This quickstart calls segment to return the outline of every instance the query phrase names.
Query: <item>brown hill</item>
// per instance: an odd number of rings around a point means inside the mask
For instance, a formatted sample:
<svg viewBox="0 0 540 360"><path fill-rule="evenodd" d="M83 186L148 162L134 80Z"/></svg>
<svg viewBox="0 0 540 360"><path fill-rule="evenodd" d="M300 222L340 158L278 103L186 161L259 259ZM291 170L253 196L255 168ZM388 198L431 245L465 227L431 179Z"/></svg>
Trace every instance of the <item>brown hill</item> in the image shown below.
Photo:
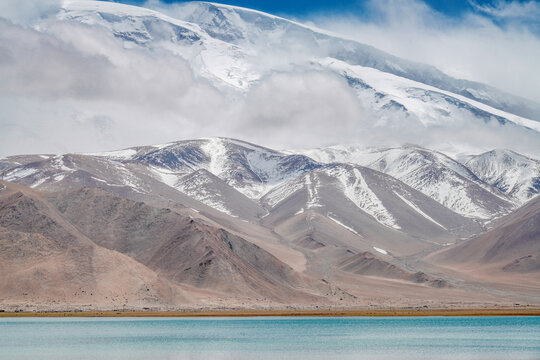
<svg viewBox="0 0 540 360"><path fill-rule="evenodd" d="M115 196L103 190L86 188L46 194L42 194L19 186L8 184L8 189L3 191L0 203L0 225L10 230L42 235L51 242L62 245L61 249L70 246L80 252L80 265L72 275L78 281L83 277L92 277L92 271L84 266L84 260L93 257L84 249L98 249L121 256L151 273L158 274L168 286L185 285L189 288L208 290L221 293L219 297L245 299L267 298L273 301L292 302L314 301L319 297L303 292L303 288L317 289L307 277L298 274L293 269L259 247L223 230L179 214L169 209L160 209Z"/></svg>
<svg viewBox="0 0 540 360"><path fill-rule="evenodd" d="M472 267L476 266L497 265L497 268L509 272L531 272L540 271L540 197L536 197L511 214L499 220L498 224L489 231L481 235L432 255L429 260L436 263L456 265L463 264Z"/></svg>
<svg viewBox="0 0 540 360"><path fill-rule="evenodd" d="M96 303L105 308L127 305L139 307L150 306L154 307L177 302L190 304L190 296L183 293L182 288L171 283L148 268L125 255L98 246L61 217L38 193L18 185L3 183L3 189L0 193L0 280L0 298L3 303L28 303L52 306L56 303L62 303L74 306Z"/></svg>

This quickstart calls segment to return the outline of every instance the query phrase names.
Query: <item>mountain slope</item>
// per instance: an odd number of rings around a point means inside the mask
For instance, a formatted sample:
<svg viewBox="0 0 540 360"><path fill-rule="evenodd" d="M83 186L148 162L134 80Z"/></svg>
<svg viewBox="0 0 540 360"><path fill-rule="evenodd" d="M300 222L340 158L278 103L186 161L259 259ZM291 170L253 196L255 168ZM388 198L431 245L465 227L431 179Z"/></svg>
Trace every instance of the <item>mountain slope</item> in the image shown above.
<svg viewBox="0 0 540 360"><path fill-rule="evenodd" d="M339 146L313 150L303 152L321 162L341 162L352 163L368 167L392 176L430 197L462 216L481 219L488 219L508 213L515 206L511 203L512 199L506 196L496 188L484 182L465 166L443 154L438 152L411 145L398 148L367 149L353 146Z"/></svg>
<svg viewBox="0 0 540 360"><path fill-rule="evenodd" d="M186 4L175 13L176 19L151 10L106 2L67 1L58 17L59 21L80 22L105 29L131 46L168 51L187 60L196 74L207 78L217 87L246 92L267 76L277 71L310 70L330 72L343 77L365 102L380 117L392 118L396 109L401 109L406 117L417 117L420 122L441 124L465 117L481 121L477 124L495 121L499 124L507 126L527 127L540 130L539 122L528 119L540 120L540 105L532 101L517 97L479 83L452 78L433 67L404 60L371 47L328 32L271 15L248 9L219 4L196 2Z"/></svg>
<svg viewBox="0 0 540 360"><path fill-rule="evenodd" d="M339 226L347 229L360 237L374 239L381 238L383 242L389 239L402 239L408 237L438 241L437 238L447 239L450 233L462 235L480 230L475 222L452 212L431 199L401 182L379 172L367 168L345 164L330 164L325 167L299 177L275 188L265 195L261 200L263 204L269 211L269 215L263 218L263 223L274 226L308 211L315 211L329 218Z"/></svg>
<svg viewBox="0 0 540 360"><path fill-rule="evenodd" d="M46 197L60 213L97 244L106 248L124 253L173 281L199 288L222 292L228 296L245 297L256 297L261 296L278 301L298 301L317 298L300 291L304 280L289 267L259 247L225 231L181 215L168 209L157 209L142 203L120 198L102 190L85 188L78 190L54 193Z"/></svg>
<svg viewBox="0 0 540 360"><path fill-rule="evenodd" d="M536 160L530 158L509 150L494 150L482 154L471 157L465 164L472 172L484 181L516 199L521 205L530 199L540 193L540 161Z"/></svg>
<svg viewBox="0 0 540 360"><path fill-rule="evenodd" d="M454 246L432 256L432 261L447 264L466 264L473 267L478 267L488 265L494 265L500 270L511 272L535 272L540 271L540 198L536 197L515 212L500 220L499 224L486 233L467 241Z"/></svg>
<svg viewBox="0 0 540 360"><path fill-rule="evenodd" d="M264 221L276 219L277 213L292 215L310 208L336 203L335 198L343 198L341 204L351 204L347 216L335 208L334 219L350 225L359 215L354 209L361 208L364 213L384 226L422 237L451 232L459 236L466 236L479 227L464 218L485 222L501 216L515 208L520 201L479 178L466 166L438 152L414 146L395 148L367 149L355 146L340 146L297 152L292 151L282 152L233 139L221 138L204 138L161 145L137 147L118 151L88 154L47 155L20 157L20 161L6 160L10 165L0 172L4 179L35 188L53 191L86 187L100 187L116 194L140 201L149 201L158 206L169 206L176 203L220 217L215 211L255 223L270 210L274 213ZM380 204L380 198L387 198L386 190L375 185L381 191L376 197L364 184L364 177L359 173L376 174L364 168L353 169L350 164L362 165L391 176L405 184L380 180L390 187L403 187L407 185L436 201L444 207L429 205L408 190L389 201L392 205L386 207ZM277 211L276 205L292 195L296 195L301 188L304 194L294 211ZM393 207L417 215L402 219L399 226L386 210ZM336 195L328 195L319 205L314 195L321 180L330 193L338 191Z"/></svg>
<svg viewBox="0 0 540 360"><path fill-rule="evenodd" d="M4 303L21 304L29 303L52 307L58 302L72 306L80 306L84 304L99 304L102 308L128 306L140 307L144 306L161 307L174 302L187 304L198 298L194 293L184 292L182 287L174 285L145 266L122 254L98 246L62 218L44 199L40 193L18 185L2 182L0 186L0 273L0 297Z"/></svg>

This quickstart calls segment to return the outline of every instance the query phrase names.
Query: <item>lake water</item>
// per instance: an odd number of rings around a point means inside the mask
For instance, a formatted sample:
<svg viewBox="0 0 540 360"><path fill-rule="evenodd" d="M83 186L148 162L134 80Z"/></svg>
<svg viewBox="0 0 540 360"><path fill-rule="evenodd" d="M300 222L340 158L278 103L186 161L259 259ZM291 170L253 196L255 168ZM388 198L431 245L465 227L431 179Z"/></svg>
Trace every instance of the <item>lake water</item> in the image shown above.
<svg viewBox="0 0 540 360"><path fill-rule="evenodd" d="M303 317L248 317L244 318L0 318L0 359L233 359L457 359L540 359L540 317L374 317L319 318Z"/></svg>

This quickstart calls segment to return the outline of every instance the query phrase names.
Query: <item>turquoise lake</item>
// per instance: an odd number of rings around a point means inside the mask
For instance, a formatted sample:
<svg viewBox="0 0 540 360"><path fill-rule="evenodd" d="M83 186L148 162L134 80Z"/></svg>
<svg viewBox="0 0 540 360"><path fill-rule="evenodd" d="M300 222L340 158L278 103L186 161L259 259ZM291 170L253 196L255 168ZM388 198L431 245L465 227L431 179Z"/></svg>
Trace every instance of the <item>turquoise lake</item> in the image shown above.
<svg viewBox="0 0 540 360"><path fill-rule="evenodd" d="M366 359L540 359L540 317L358 317L336 318L287 317L224 318L0 318L0 359L7 359Z"/></svg>

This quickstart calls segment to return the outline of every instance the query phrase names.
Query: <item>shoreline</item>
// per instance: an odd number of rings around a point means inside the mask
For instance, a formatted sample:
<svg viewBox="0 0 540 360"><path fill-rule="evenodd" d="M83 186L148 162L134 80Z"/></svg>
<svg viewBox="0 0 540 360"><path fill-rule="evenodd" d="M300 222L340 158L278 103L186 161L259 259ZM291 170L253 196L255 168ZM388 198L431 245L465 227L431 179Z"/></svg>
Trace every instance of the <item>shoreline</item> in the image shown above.
<svg viewBox="0 0 540 360"><path fill-rule="evenodd" d="M250 310L246 309L230 310L219 310L153 311L95 311L21 312L1 312L0 317L187 317L301 317L401 317L424 316L526 316L540 316L540 308L488 308L482 309L474 308L464 309L379 309L373 310L351 309L331 310L327 309L317 310L284 310L280 309L272 310Z"/></svg>

